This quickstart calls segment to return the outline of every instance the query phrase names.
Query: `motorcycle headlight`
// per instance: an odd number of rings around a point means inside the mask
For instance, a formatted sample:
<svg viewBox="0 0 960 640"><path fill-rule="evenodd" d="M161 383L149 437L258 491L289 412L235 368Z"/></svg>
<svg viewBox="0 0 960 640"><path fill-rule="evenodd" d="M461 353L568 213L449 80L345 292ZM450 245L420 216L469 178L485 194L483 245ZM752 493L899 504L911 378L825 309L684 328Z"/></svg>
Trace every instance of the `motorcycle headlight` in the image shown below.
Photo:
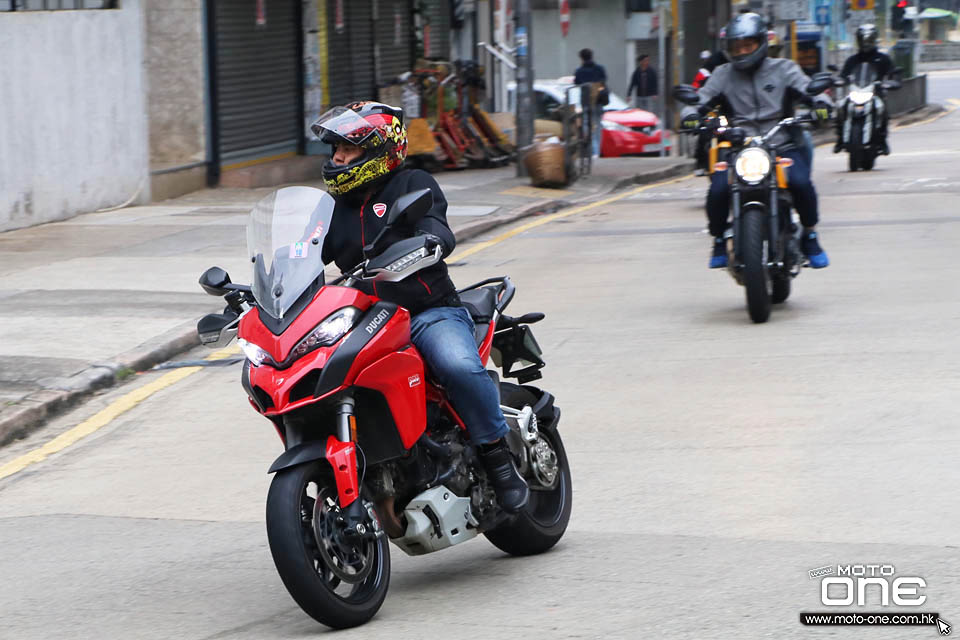
<svg viewBox="0 0 960 640"><path fill-rule="evenodd" d="M852 103L856 105L863 105L870 101L873 97L873 93L869 91L852 91L849 93L849 97Z"/></svg>
<svg viewBox="0 0 960 640"><path fill-rule="evenodd" d="M258 367L265 363L271 366L277 366L276 363L269 353L257 345L244 339L238 339L238 345L248 359L254 366Z"/></svg>
<svg viewBox="0 0 960 640"><path fill-rule="evenodd" d="M353 328L361 314L361 310L351 306L340 309L329 316L320 323L295 346L284 363L290 363L321 346L330 346L334 344Z"/></svg>
<svg viewBox="0 0 960 640"><path fill-rule="evenodd" d="M735 165L735 170L738 176L744 181L750 184L756 184L760 182L770 173L771 167L771 161L768 153L762 149L756 148L744 150L737 158Z"/></svg>

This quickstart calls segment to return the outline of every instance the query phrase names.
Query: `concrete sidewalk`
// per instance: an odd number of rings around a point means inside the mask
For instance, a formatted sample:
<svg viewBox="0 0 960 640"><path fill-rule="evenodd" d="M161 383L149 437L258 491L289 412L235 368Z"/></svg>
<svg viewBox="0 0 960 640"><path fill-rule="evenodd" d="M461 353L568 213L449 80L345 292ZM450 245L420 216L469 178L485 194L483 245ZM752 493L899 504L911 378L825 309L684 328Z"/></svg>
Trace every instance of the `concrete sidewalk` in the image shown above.
<svg viewBox="0 0 960 640"><path fill-rule="evenodd" d="M259 189L210 189L151 206L134 207L112 212L87 214L65 221L0 234L0 444L22 436L54 414L137 371L146 369L196 344L195 323L203 314L222 310L222 302L203 293L196 280L208 266L223 266L239 282L249 281L250 269L246 256L245 225L250 207L274 188ZM625 158L595 160L594 173L564 190L533 189L527 179L515 178L515 167L436 174L449 200L448 220L461 243L493 228L527 216L553 211L629 185L660 180L692 171L692 161L684 158Z"/></svg>

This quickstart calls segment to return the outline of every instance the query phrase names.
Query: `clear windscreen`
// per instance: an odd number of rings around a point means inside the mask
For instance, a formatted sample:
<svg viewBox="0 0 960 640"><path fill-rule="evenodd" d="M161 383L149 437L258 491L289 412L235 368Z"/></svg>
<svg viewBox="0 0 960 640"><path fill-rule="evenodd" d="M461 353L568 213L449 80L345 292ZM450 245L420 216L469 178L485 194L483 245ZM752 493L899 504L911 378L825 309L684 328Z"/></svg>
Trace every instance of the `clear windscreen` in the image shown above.
<svg viewBox="0 0 960 640"><path fill-rule="evenodd" d="M853 85L860 90L868 89L878 78L873 65L866 63L861 63L854 68L854 72L850 78Z"/></svg>
<svg viewBox="0 0 960 640"><path fill-rule="evenodd" d="M322 247L330 227L334 206L334 198L322 190L306 187L287 187L271 194L259 202L251 212L247 228L248 251L253 264L252 292L257 302L264 311L279 320L314 281L323 277Z"/></svg>

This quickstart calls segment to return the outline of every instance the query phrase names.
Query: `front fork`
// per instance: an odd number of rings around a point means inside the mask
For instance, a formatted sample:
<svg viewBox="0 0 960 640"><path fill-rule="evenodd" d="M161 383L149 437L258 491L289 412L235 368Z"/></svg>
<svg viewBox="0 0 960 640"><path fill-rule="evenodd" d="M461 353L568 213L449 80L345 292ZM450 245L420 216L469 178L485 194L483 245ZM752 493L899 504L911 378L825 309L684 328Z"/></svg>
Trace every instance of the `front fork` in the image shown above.
<svg viewBox="0 0 960 640"><path fill-rule="evenodd" d="M355 439L356 421L354 413L355 403L352 397L345 395L337 409L337 435L328 436L326 447L326 459L332 468L338 494L341 511L346 531L361 536L378 534L380 530L379 521L360 497L360 491Z"/></svg>
<svg viewBox="0 0 960 640"><path fill-rule="evenodd" d="M771 179L768 196L768 263L779 266L783 260L782 249L779 245L779 189L775 179ZM733 244L733 254L735 258L735 265L742 265L741 242L741 209L742 195L739 183L735 181L731 185L731 203L733 214L732 226Z"/></svg>

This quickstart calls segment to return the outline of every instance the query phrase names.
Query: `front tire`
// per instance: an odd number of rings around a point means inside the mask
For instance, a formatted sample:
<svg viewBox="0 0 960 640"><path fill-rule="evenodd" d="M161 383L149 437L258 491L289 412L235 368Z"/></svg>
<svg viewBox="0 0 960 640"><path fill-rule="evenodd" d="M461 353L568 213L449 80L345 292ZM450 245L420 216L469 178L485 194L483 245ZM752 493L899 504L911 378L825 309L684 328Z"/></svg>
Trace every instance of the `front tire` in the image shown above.
<svg viewBox="0 0 960 640"><path fill-rule="evenodd" d="M742 213L741 226L742 240L741 245L743 264L743 281L749 315L754 323L762 323L768 320L771 310L771 279L767 263L768 252L767 231L767 214L759 209L748 209Z"/></svg>
<svg viewBox="0 0 960 640"><path fill-rule="evenodd" d="M858 123L854 121L851 128L851 135L849 147L849 168L850 172L856 172L863 166L864 158L864 148L862 138L862 131L863 123Z"/></svg>
<svg viewBox="0 0 960 640"><path fill-rule="evenodd" d="M555 423L540 428L540 437L548 443L556 457L557 476L552 489L539 488L535 479L527 478L531 491L530 501L524 510L509 520L484 534L497 548L512 555L521 556L540 554L552 548L563 537L569 521L572 505L572 481L567 457L561 437ZM537 399L533 393L523 387L509 383L501 383L501 404L518 409L536 404Z"/></svg>
<svg viewBox="0 0 960 640"><path fill-rule="evenodd" d="M267 498L266 521L269 546L278 572L290 595L307 614L325 625L338 629L354 627L365 623L377 613L387 594L390 576L389 546L386 536L351 546L334 535L324 536L339 510L335 484L326 461L317 461L282 470L273 478Z"/></svg>

